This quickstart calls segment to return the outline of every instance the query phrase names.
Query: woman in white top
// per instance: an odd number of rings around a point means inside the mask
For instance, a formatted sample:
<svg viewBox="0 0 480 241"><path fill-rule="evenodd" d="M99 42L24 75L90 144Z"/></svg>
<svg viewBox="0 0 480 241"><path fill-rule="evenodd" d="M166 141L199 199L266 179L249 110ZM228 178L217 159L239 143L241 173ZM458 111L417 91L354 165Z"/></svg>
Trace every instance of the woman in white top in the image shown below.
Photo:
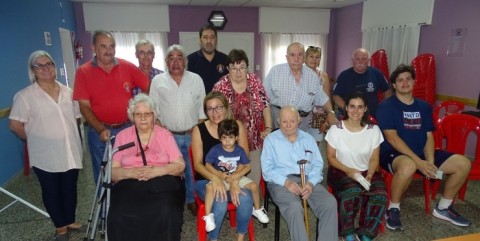
<svg viewBox="0 0 480 241"><path fill-rule="evenodd" d="M76 119L81 117L78 103L72 100L72 90L56 80L56 69L54 60L46 51L38 50L31 54L28 61L28 71L31 84L17 93L14 97L10 118L9 128L18 136L27 141L28 152L31 165L37 176L41 186L43 203L56 229L55 240L68 240L68 231L83 231L82 224L75 222L75 216L77 201L77 182L79 171L82 167L82 156L83 152Z"/></svg>
<svg viewBox="0 0 480 241"><path fill-rule="evenodd" d="M327 157L329 164L327 179L328 185L332 188L339 203L339 231L341 236L348 241L363 240L371 240L377 236L385 210L387 199L386 187L380 174L376 171L379 164L379 148L383 138L378 126L368 123L367 105L366 100L362 93L356 92L347 97L346 114L345 119L330 128L326 135L327 147ZM355 228L355 215L360 209L359 228ZM363 177L368 182L365 188L361 183Z"/></svg>

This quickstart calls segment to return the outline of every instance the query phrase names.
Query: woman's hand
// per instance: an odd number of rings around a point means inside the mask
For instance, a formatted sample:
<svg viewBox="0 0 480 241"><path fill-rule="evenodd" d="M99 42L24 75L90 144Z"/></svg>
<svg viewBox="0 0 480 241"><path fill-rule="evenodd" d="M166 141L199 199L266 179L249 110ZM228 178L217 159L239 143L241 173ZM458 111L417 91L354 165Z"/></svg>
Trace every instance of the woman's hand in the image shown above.
<svg viewBox="0 0 480 241"><path fill-rule="evenodd" d="M238 183L238 181L234 181L230 183L230 190L231 200L233 204L237 207L240 205L240 200L239 195L246 195L246 193L242 191Z"/></svg>
<svg viewBox="0 0 480 241"><path fill-rule="evenodd" d="M365 178L370 184L371 182L371 180L374 174L372 173L367 173L366 177Z"/></svg>
<svg viewBox="0 0 480 241"><path fill-rule="evenodd" d="M360 173L360 171L356 170L357 169L347 167L344 171L347 175L349 177L355 181L357 181L357 179L355 177L355 173Z"/></svg>
<svg viewBox="0 0 480 241"><path fill-rule="evenodd" d="M269 134L271 133L272 129L271 127L269 127L265 128L260 134L260 137L263 139Z"/></svg>
<svg viewBox="0 0 480 241"><path fill-rule="evenodd" d="M320 133L325 133L326 131L329 127L330 126L326 120L320 127L319 130Z"/></svg>
<svg viewBox="0 0 480 241"><path fill-rule="evenodd" d="M216 201L223 201L221 202L227 201L227 193L225 185L222 180L218 179L220 178L216 178L212 180L212 184L214 191L214 197Z"/></svg>

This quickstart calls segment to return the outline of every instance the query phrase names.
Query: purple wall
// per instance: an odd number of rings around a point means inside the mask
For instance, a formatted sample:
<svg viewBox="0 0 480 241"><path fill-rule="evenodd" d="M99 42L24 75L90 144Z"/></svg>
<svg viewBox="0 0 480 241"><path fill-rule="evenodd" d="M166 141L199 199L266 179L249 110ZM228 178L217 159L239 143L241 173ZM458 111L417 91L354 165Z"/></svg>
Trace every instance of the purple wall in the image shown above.
<svg viewBox="0 0 480 241"><path fill-rule="evenodd" d="M352 52L357 48L361 47L362 39L361 27L363 7L363 3L359 3L354 5L338 9L332 9L331 14L330 31L328 43L328 53L327 70L331 78L335 78L344 70L352 66L351 60Z"/></svg>
<svg viewBox="0 0 480 241"><path fill-rule="evenodd" d="M419 54L424 53L431 53L435 55L437 67L437 93L441 94L466 98L471 99L477 99L480 89L480 74L478 64L478 60L480 56L480 46L478 42L480 39L480 29L478 25L480 22L480 1L476 0L464 0L460 2L455 0L436 0L435 3L432 25L422 27L419 48ZM447 50L450 42L452 29L467 28L467 32L464 52L463 56L453 57L446 56Z"/></svg>

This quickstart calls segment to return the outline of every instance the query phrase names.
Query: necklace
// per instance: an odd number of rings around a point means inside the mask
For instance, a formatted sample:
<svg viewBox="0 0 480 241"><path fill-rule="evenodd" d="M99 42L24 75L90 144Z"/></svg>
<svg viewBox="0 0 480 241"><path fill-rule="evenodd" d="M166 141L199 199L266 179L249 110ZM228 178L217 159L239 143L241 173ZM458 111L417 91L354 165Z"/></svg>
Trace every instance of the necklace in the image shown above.
<svg viewBox="0 0 480 241"><path fill-rule="evenodd" d="M146 147L143 147L141 141L140 142L138 146L137 147L137 153L136 155L137 157L141 155L141 152L139 148L142 148L144 153L145 152L149 149L149 144L152 134L153 130L151 130L149 136L147 143L145 146Z"/></svg>

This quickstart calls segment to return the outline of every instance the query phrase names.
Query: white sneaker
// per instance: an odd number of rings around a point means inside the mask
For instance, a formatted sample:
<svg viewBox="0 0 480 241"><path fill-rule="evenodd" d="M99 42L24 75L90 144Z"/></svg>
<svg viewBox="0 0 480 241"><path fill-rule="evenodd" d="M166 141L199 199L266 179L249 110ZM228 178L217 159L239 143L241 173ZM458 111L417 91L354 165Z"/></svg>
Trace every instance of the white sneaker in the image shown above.
<svg viewBox="0 0 480 241"><path fill-rule="evenodd" d="M205 216L203 216L203 220L204 220L206 225L205 226L206 231L209 232L215 229L216 227L214 220L214 215L215 214L211 213Z"/></svg>
<svg viewBox="0 0 480 241"><path fill-rule="evenodd" d="M255 217L262 223L267 223L269 222L269 218L268 217L265 209L263 208L265 207L261 207L261 208L257 210L253 209L252 214Z"/></svg>

